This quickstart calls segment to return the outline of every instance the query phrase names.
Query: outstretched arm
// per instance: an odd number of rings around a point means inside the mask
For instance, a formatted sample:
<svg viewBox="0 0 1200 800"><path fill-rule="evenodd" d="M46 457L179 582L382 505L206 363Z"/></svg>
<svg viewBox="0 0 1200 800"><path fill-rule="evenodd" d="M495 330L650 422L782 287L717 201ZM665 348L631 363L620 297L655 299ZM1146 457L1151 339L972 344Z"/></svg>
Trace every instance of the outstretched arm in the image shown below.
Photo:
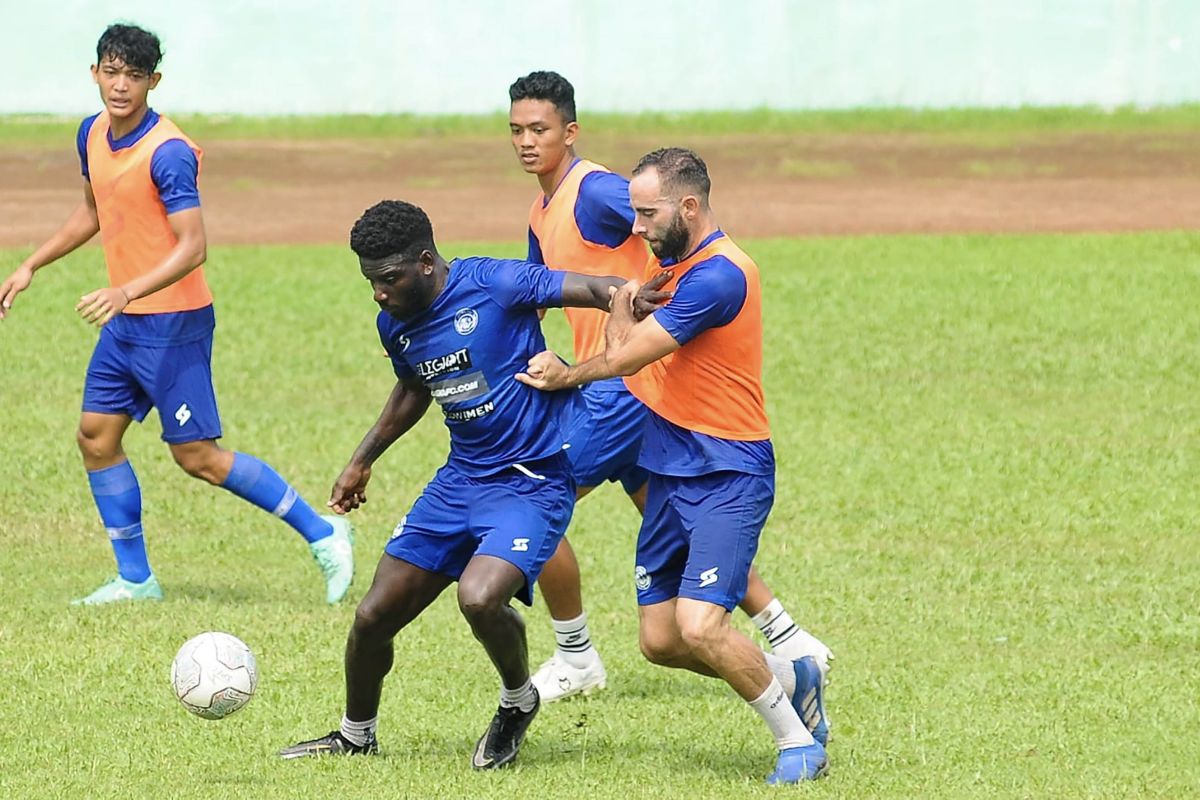
<svg viewBox="0 0 1200 800"><path fill-rule="evenodd" d="M84 198L56 233L24 261L0 286L0 319L4 318L18 294L28 288L36 271L77 249L93 237L99 230L99 222L90 182L84 179Z"/></svg>
<svg viewBox="0 0 1200 800"><path fill-rule="evenodd" d="M610 305L618 290L628 282L624 279L613 276L591 276L567 271L564 275L561 300L564 307L578 307L610 310ZM673 293L661 289L674 275L668 270L663 270L644 285L638 284L634 293L631 307L639 320L661 307L671 298Z"/></svg>
<svg viewBox="0 0 1200 800"><path fill-rule="evenodd" d="M206 235L200 206L195 206L168 215L167 219L176 238L176 244L156 267L121 286L98 289L83 296L75 309L85 321L102 326L122 311L133 300L150 294L178 281L206 260Z"/></svg>
<svg viewBox="0 0 1200 800"><path fill-rule="evenodd" d="M629 281L614 293L611 313L606 329L606 352L575 365L564 364L552 351L543 351L529 360L526 371L515 376L518 381L542 390L551 391L568 388L611 377L632 375L645 366L678 349L681 345L651 315L637 321L635 303L643 287L636 281Z"/></svg>
<svg viewBox="0 0 1200 800"><path fill-rule="evenodd" d="M335 483L327 505L338 514L345 514L366 502L365 488L370 478L372 465L393 443L416 424L424 414L431 401L430 390L415 377L398 381L391 393L378 419L364 437Z"/></svg>

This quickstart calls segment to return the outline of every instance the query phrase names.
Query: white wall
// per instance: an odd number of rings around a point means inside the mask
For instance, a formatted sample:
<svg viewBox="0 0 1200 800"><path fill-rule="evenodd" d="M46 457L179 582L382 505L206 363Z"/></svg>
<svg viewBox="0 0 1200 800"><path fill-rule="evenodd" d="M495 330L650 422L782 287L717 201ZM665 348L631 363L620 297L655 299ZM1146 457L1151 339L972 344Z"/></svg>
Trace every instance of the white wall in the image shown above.
<svg viewBox="0 0 1200 800"><path fill-rule="evenodd" d="M1070 104L1155 105L1200 101L1200 0L657 0L545 0L528 4L497 0L290 0L123 0L118 16L95 0L0 0L0 27L5 33L6 80L0 91L0 113L33 112L83 113L97 106L88 71L100 31L114 19L131 21L158 32L164 43L163 82L151 101L164 110L277 114L488 112L507 108L506 87L515 77L537 68L557 69L575 83L580 107L595 111L734 109L766 106L783 109L889 106L932 107Z"/></svg>

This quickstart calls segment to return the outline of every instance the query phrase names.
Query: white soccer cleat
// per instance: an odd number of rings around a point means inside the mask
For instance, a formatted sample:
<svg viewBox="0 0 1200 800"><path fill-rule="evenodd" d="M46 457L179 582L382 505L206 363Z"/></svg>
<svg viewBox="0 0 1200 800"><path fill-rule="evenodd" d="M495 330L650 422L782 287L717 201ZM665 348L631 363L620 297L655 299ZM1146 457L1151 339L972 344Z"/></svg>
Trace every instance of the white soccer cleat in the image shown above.
<svg viewBox="0 0 1200 800"><path fill-rule="evenodd" d="M587 695L606 687L607 673L597 652L592 661L585 668L578 668L568 664L557 652L543 664L532 677L532 682L537 689L543 703L552 702L580 694Z"/></svg>
<svg viewBox="0 0 1200 800"><path fill-rule="evenodd" d="M814 659L821 671L823 678L827 679L835 658L830 649L818 639L803 629L797 628L796 632L784 642L777 646L772 648L772 653L793 661L810 656Z"/></svg>

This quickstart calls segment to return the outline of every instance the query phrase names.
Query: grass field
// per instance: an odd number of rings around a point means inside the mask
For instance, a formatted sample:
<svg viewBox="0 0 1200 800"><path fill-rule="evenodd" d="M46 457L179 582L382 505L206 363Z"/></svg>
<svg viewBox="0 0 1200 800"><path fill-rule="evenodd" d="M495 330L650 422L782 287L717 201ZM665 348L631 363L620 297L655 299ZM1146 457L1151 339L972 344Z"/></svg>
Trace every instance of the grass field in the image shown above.
<svg viewBox="0 0 1200 800"><path fill-rule="evenodd" d="M833 647L839 658L827 700L834 726L829 778L796 791L827 798L1195 797L1200 793L1200 403L1200 233L1142 235L814 239L747 242L763 269L766 295L767 387L779 464L777 502L760 550L759 568L796 617ZM611 690L588 700L545 707L515 769L502 774L472 774L469 751L496 705L496 679L448 594L398 639L396 667L384 691L381 759L281 763L275 749L334 728L342 708L341 652L354 604L323 607L320 581L300 539L275 519L183 476L159 441L156 419L130 431L126 447L142 481L151 560L168 595L164 604L85 609L65 605L111 574L111 557L72 441L83 374L94 336L70 310L80 294L103 283L100 251L90 248L41 273L0 328L2 435L0 550L0 793L8 797L531 797L755 797L775 794L760 783L774 760L770 738L760 721L721 684L651 666L637 653L631 570L636 514L612 486L579 505L572 530L583 564L593 632L608 664ZM227 444L270 461L312 500L319 502L391 389L392 375L373 334L371 296L344 248L213 248L208 273L219 302L215 365ZM226 629L251 643L261 667L259 694L243 712L216 724L190 716L175 702L167 682L171 657L183 640L205 629ZM445 434L434 413L377 464L369 506L357 513L360 598L389 531L445 456ZM527 616L535 661L553 647L541 602ZM516 254L507 246L444 246L445 253ZM551 339L565 346L563 320L550 316ZM22 254L0 250L0 272L7 273Z"/></svg>

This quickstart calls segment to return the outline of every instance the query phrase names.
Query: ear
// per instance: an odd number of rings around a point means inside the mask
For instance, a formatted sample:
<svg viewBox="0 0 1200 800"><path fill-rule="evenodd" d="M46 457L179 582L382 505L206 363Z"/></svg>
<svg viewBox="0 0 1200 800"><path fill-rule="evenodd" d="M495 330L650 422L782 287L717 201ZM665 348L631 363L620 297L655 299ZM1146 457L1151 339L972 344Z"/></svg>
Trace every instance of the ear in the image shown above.
<svg viewBox="0 0 1200 800"><path fill-rule="evenodd" d="M564 142L567 147L572 147L579 133L579 126L577 121L572 121L566 125L565 131Z"/></svg>
<svg viewBox="0 0 1200 800"><path fill-rule="evenodd" d="M155 89L161 79L162 76L160 72L155 72L150 76L149 85L149 90Z"/></svg>
<svg viewBox="0 0 1200 800"><path fill-rule="evenodd" d="M700 209L700 203L698 199L695 195L685 195L680 202L681 211L689 221L695 218Z"/></svg>
<svg viewBox="0 0 1200 800"><path fill-rule="evenodd" d="M94 83L99 84L99 76L98 65L91 65L90 70Z"/></svg>
<svg viewBox="0 0 1200 800"><path fill-rule="evenodd" d="M435 254L428 250L423 250L418 259L422 273L426 275L432 274L434 266L436 263L436 258Z"/></svg>

